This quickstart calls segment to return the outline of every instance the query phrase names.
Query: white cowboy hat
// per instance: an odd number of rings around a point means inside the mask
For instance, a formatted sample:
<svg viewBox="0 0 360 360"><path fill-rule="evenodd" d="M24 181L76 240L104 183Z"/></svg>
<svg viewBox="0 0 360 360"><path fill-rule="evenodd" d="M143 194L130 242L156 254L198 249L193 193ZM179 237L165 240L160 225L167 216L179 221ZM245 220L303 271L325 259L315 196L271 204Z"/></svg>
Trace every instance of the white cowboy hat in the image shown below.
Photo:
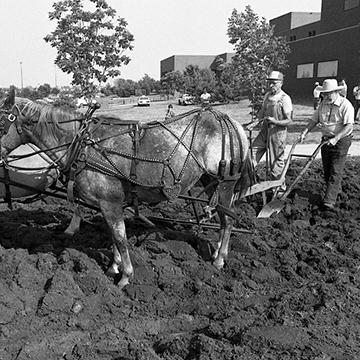
<svg viewBox="0 0 360 360"><path fill-rule="evenodd" d="M267 80L272 80L283 81L283 79L284 77L282 73L278 71L272 71L267 78Z"/></svg>
<svg viewBox="0 0 360 360"><path fill-rule="evenodd" d="M335 79L325 79L323 82L322 86L319 86L318 89L321 92L332 92L341 90L345 87L343 86L339 86L337 80Z"/></svg>

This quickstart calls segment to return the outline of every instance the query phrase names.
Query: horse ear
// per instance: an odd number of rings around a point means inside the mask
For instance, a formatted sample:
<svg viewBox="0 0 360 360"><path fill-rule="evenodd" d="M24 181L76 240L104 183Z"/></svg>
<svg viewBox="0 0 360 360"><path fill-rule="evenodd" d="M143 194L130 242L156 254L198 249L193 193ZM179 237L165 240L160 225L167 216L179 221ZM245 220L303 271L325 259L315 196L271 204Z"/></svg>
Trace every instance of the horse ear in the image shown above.
<svg viewBox="0 0 360 360"><path fill-rule="evenodd" d="M13 87L9 92L7 96L4 101L4 106L6 109L10 109L15 103L15 90Z"/></svg>

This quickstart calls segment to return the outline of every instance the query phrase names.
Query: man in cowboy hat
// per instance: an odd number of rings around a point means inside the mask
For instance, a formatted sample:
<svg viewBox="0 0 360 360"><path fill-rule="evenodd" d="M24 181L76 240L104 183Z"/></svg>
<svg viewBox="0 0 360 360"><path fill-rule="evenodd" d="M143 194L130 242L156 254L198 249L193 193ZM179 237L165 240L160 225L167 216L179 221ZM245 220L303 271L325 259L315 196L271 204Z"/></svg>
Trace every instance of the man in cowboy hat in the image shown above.
<svg viewBox="0 0 360 360"><path fill-rule="evenodd" d="M285 152L287 132L287 127L292 121L292 116L293 108L290 96L282 90L283 80L284 78L282 73L278 71L272 71L267 78L269 90L265 95L262 107L258 114L258 119L263 120L261 129L258 135L252 144L255 166L266 152L267 156L267 165L270 177L273 180L279 179L285 164ZM286 190L285 183L281 188L282 192Z"/></svg>
<svg viewBox="0 0 360 360"><path fill-rule="evenodd" d="M334 208L339 193L341 189L341 182L348 150L351 144L354 119L354 109L350 101L339 94L343 87L338 85L336 79L325 79L323 84L319 89L323 95L323 99L310 121L299 137L302 142L305 138L306 134L316 126L320 127L322 134L322 142L327 142L321 149L321 154L324 173L324 178L326 186L325 195L323 201L323 207L330 210Z"/></svg>

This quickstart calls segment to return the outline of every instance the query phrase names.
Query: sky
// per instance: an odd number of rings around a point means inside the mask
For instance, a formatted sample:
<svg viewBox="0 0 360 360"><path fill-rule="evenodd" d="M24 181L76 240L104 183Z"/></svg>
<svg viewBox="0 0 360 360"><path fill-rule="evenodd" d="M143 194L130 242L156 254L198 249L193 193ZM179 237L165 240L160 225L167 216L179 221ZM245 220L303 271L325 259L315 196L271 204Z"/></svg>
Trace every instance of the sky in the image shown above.
<svg viewBox="0 0 360 360"><path fill-rule="evenodd" d="M122 78L138 81L146 74L159 81L160 76L160 61L173 55L213 55L233 51L233 45L229 44L227 33L227 25L233 9L243 12L248 4L256 14L268 20L292 11L321 12L321 0L249 0L245 1L235 0L107 0L108 4L116 10L117 14L128 22L128 29L134 36L134 49L126 53L131 59L130 63L120 69ZM17 87L36 86L47 83L53 86L70 85L71 78L54 65L56 50L42 39L55 29L56 22L49 20L48 15L55 0L0 0L0 47L1 51L0 72L0 87L8 87L13 84Z"/></svg>

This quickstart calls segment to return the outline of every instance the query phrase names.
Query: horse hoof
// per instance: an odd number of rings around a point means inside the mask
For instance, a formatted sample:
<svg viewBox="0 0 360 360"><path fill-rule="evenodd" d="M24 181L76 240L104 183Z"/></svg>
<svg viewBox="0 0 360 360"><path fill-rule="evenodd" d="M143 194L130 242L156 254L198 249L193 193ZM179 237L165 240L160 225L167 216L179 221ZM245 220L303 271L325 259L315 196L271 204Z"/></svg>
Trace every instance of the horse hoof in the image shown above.
<svg viewBox="0 0 360 360"><path fill-rule="evenodd" d="M112 278L113 278L117 277L119 273L117 270L117 273L113 267L110 267L106 272L106 276L108 276Z"/></svg>
<svg viewBox="0 0 360 360"><path fill-rule="evenodd" d="M118 289L123 289L125 286L129 284L129 279L126 275L125 277L123 276L117 285L120 288Z"/></svg>
<svg viewBox="0 0 360 360"><path fill-rule="evenodd" d="M223 269L224 265L224 261L221 259L222 260L216 259L217 260L213 261L213 266L218 270L219 270Z"/></svg>
<svg viewBox="0 0 360 360"><path fill-rule="evenodd" d="M68 236L72 236L71 237L75 235L79 230L79 228L73 229L70 227L69 227L65 229L64 234Z"/></svg>

